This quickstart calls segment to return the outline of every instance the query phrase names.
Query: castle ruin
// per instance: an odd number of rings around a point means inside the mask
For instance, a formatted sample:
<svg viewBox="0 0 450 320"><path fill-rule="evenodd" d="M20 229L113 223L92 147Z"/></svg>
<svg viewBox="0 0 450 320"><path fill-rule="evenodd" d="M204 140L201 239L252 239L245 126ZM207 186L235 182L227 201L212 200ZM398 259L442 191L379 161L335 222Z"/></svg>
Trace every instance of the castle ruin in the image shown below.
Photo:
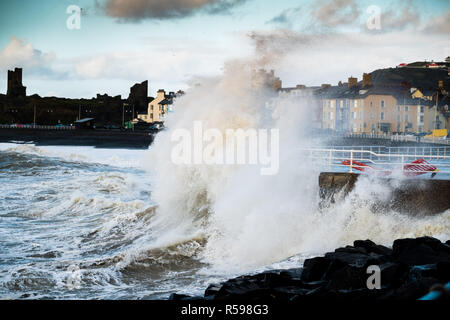
<svg viewBox="0 0 450 320"><path fill-rule="evenodd" d="M26 88L22 83L22 68L15 68L14 71L8 70L8 81L7 96L10 97L14 98L21 97L26 97Z"/></svg>

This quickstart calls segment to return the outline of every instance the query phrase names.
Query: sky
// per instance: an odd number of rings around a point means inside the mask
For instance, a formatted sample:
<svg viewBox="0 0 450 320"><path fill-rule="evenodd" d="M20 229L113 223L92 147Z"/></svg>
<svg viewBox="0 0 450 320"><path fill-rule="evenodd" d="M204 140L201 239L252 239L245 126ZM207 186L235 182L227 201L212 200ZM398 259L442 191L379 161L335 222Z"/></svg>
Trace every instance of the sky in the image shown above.
<svg viewBox="0 0 450 320"><path fill-rule="evenodd" d="M161 88L171 91L188 89L198 77L212 77L220 75L226 62L235 59L249 59L264 68L271 69L282 79L284 88L298 84L315 85L344 82L351 76L361 78L362 74L379 68L394 67L400 63L427 60L441 61L450 55L450 0L419 1L411 0L388 1L344 0L96 0L36 0L4 1L0 3L0 75L0 93L7 93L7 70L17 67L23 67L23 81L29 95L36 93L42 96L54 96L76 98L90 98L98 94L121 95L126 98L132 85L145 80L149 80L149 95L153 95ZM76 15L68 9L75 5L81 9L79 28L73 28Z"/></svg>

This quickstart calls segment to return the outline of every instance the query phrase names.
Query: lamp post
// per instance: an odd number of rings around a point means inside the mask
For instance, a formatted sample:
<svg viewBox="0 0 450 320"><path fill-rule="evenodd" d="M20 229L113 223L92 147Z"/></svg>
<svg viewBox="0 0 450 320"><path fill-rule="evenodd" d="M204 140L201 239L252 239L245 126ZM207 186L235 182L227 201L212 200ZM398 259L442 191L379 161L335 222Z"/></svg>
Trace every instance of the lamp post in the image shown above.
<svg viewBox="0 0 450 320"><path fill-rule="evenodd" d="M123 107L122 118L122 125L123 129L125 127L124 122L125 124L125 106L128 106L128 103L123 103Z"/></svg>
<svg viewBox="0 0 450 320"><path fill-rule="evenodd" d="M133 102L132 111L132 117L131 121L132 127L132 131L134 131L134 122L133 124L134 116L134 104Z"/></svg>

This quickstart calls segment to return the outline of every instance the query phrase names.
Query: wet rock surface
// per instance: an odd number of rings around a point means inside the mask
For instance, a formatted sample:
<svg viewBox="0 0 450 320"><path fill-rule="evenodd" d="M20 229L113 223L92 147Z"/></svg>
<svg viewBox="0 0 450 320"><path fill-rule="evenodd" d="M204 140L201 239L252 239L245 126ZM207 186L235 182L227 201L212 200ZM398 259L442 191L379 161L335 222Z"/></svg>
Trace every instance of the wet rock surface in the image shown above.
<svg viewBox="0 0 450 320"><path fill-rule="evenodd" d="M305 260L303 267L284 270L273 270L253 275L247 275L228 280L224 283L211 285L207 288L203 297L192 297L175 294L171 296L171 300L228 300L263 301L300 301L312 298L355 300L373 299L382 300L408 300L417 299L427 294L432 286L445 284L450 281L450 240L445 243L428 236L414 239L403 239L395 240L391 248L376 244L369 240L357 240L350 246L338 249L323 256ZM368 270L369 266L375 266L379 272L379 288L369 289L367 283L377 284L373 277L376 272Z"/></svg>

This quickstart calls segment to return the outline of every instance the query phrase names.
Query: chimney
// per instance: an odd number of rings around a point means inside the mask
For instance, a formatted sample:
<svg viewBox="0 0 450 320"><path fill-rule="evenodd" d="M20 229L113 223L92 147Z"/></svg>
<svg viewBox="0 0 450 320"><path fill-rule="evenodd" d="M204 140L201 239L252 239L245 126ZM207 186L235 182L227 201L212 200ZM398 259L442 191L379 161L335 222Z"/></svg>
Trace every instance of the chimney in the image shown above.
<svg viewBox="0 0 450 320"><path fill-rule="evenodd" d="M322 84L321 87L323 89L327 88L331 86L330 84Z"/></svg>
<svg viewBox="0 0 450 320"><path fill-rule="evenodd" d="M157 92L157 97L160 98L164 98L165 96L165 90L163 89L159 89Z"/></svg>
<svg viewBox="0 0 450 320"><path fill-rule="evenodd" d="M351 77L349 77L348 80L348 87L350 88L357 85L357 78Z"/></svg>
<svg viewBox="0 0 450 320"><path fill-rule="evenodd" d="M371 84L371 74L365 73L363 75L362 86L365 87L370 86Z"/></svg>
<svg viewBox="0 0 450 320"><path fill-rule="evenodd" d="M305 85L297 84L296 87L296 89L305 89Z"/></svg>

